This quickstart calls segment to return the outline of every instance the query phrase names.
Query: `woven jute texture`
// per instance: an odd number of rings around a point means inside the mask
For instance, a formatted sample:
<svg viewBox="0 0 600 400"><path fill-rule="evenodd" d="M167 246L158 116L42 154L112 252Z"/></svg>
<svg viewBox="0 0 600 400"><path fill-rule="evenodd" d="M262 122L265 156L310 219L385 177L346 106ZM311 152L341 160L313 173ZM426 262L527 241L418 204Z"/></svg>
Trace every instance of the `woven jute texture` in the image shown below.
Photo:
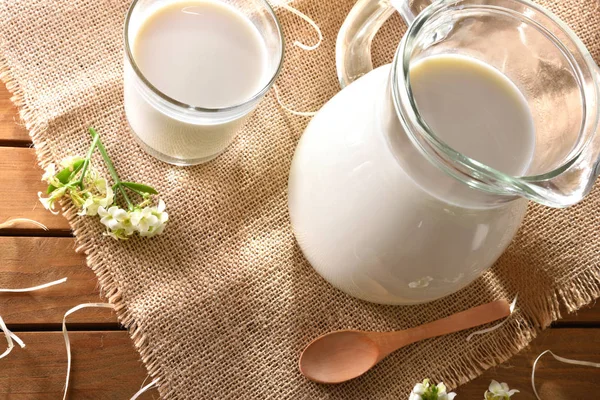
<svg viewBox="0 0 600 400"><path fill-rule="evenodd" d="M66 210L81 250L87 253L88 264L98 276L103 295L116 306L120 321L129 328L133 340L152 377L160 379L160 394L167 399L405 399L414 383L428 376L454 387L477 376L482 370L505 360L528 344L538 332L560 316L561 306L570 312L600 296L599 185L583 203L562 211L533 205L512 245L490 271L461 292L429 304L408 307L376 305L353 299L328 285L305 261L291 233L286 204L287 178L293 151L309 119L289 114L278 105L271 90L223 156L205 165L185 168L169 166L145 154L132 139L124 113L122 93L123 25L129 0L5 0L0 3L0 72L32 136L42 167L71 154L84 154L90 142L86 127L96 126L122 177L156 186L167 204L171 220L164 235L149 240L137 238L121 243L105 236L97 219L78 217ZM423 323L499 298L511 299L519 292L519 310L498 330L466 342L467 331L408 346L383 361L377 368L359 379L334 387L307 382L298 372L298 356L305 345L320 334L334 329L397 330ZM285 104L301 111L315 110L338 91L334 58L336 33L354 1L296 0L293 5L310 16L323 28L324 40L320 49L308 53L291 45L295 39L312 45L318 37L309 25L284 9L276 9L287 39L286 58L278 83ZM596 0L543 1L575 30L597 61L600 57L600 3ZM389 62L406 26L394 15L378 35L373 49L377 65Z"/></svg>

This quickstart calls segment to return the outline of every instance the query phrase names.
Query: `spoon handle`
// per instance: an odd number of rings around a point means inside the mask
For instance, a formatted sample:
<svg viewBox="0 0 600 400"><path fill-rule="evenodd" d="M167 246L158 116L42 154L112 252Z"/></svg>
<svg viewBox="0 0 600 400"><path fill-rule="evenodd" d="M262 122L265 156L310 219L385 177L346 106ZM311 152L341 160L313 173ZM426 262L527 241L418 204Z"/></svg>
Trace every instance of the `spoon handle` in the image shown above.
<svg viewBox="0 0 600 400"><path fill-rule="evenodd" d="M485 304L457 313L445 318L407 330L414 334L417 340L421 340L460 331L471 328L501 319L507 317L511 313L509 303L505 300L499 300Z"/></svg>
<svg viewBox="0 0 600 400"><path fill-rule="evenodd" d="M378 341L382 346L382 358L399 348L418 341L448 334L471 328L501 319L507 317L511 313L509 303L505 300L499 300L472 308L432 322L402 331L385 333L385 338L380 336Z"/></svg>

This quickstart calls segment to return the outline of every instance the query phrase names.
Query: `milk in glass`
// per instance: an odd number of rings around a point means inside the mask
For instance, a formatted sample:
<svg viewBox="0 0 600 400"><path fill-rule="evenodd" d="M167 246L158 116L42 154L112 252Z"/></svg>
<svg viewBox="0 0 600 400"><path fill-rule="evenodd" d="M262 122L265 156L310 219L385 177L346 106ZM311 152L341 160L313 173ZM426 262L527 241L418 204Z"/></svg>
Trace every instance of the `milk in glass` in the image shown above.
<svg viewBox="0 0 600 400"><path fill-rule="evenodd" d="M138 140L151 153L167 161L186 164L206 161L218 155L230 143L248 111L240 112L226 110L232 107L241 105L254 97L268 82L267 48L258 30L248 18L228 4L216 1L180 1L161 3L131 23L129 46L139 73L135 74L132 66L126 62L125 69L125 105L128 121ZM145 84L159 93L161 98L153 101L147 87L142 87L141 79L145 79ZM191 108L199 108L201 112L194 112Z"/></svg>

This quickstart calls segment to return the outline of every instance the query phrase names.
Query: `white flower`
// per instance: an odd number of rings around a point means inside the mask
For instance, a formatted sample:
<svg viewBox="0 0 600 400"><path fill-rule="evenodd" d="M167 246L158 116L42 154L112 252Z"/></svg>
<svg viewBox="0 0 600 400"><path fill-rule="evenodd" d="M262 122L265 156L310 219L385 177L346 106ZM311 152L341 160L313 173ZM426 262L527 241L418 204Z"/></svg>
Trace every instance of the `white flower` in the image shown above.
<svg viewBox="0 0 600 400"><path fill-rule="evenodd" d="M117 240L121 239L124 240L128 239L135 231L135 230L130 220L131 216L131 213L116 206L112 206L107 210L101 206L98 209L98 213L101 217L101 221L107 228L105 235L109 236Z"/></svg>
<svg viewBox="0 0 600 400"><path fill-rule="evenodd" d="M423 395L428 388L430 387L429 381L430 380L426 379L422 382L424 383L417 383L414 387L412 392L418 395Z"/></svg>
<svg viewBox="0 0 600 400"><path fill-rule="evenodd" d="M166 206L163 200L160 200L157 207L145 207L142 209L134 210L131 214L131 222L135 229L139 232L140 236L150 237L161 234L163 232L168 220L168 215L165 211Z"/></svg>
<svg viewBox="0 0 600 400"><path fill-rule="evenodd" d="M56 174L56 167L54 163L50 163L44 170L45 171L43 175L42 176L42 181L50 182L50 181Z"/></svg>
<svg viewBox="0 0 600 400"><path fill-rule="evenodd" d="M65 158L60 162L60 166L63 168L68 168L72 170L73 170L74 164L79 161L83 160L83 157L77 156L70 156Z"/></svg>
<svg viewBox="0 0 600 400"><path fill-rule="evenodd" d="M51 212L53 214L59 214L57 213L59 212L54 210L54 201L51 197L47 198L42 197L42 192L38 192L38 197L44 208Z"/></svg>
<svg viewBox="0 0 600 400"><path fill-rule="evenodd" d="M103 192L101 192L105 194L105 197L101 197L90 194L89 195L81 206L82 208L78 215L85 215L92 216L97 215L99 207L103 207L105 208L109 206L113 203L114 195L113 191L111 187L106 185L106 181L103 177L97 181L104 181L103 188Z"/></svg>
<svg viewBox="0 0 600 400"><path fill-rule="evenodd" d="M65 187L55 189L48 198L42 197L43 193L38 191L38 197L43 206L52 213L56 215L59 212L54 209L54 205L56 201L65 195L67 188Z"/></svg>
<svg viewBox="0 0 600 400"><path fill-rule="evenodd" d="M458 395L454 392L452 392L448 393L438 394L438 400L452 400Z"/></svg>
<svg viewBox="0 0 600 400"><path fill-rule="evenodd" d="M437 386L438 390L438 400L452 400L456 397L456 393L453 392L447 393L447 389L443 382L439 382Z"/></svg>
<svg viewBox="0 0 600 400"><path fill-rule="evenodd" d="M128 213L124 210L116 206L112 206L107 210L102 206L98 206L98 214L101 218L101 223L107 227L111 231L115 231L119 230L123 228L122 222L128 218Z"/></svg>
<svg viewBox="0 0 600 400"><path fill-rule="evenodd" d="M428 379L426 379L421 383L417 383L414 387L410 395L409 400L414 400L433 399L434 395L438 400L451 400L456 397L456 393L453 392L447 393L447 389L445 385L441 382L434 386L431 385Z"/></svg>
<svg viewBox="0 0 600 400"><path fill-rule="evenodd" d="M158 217L153 214L150 207L146 207L140 210L136 210L131 213L131 221L133 225L142 236L144 233L151 232L159 223Z"/></svg>
<svg viewBox="0 0 600 400"><path fill-rule="evenodd" d="M489 386L488 391L485 392L484 396L484 400L509 400L512 395L520 391L514 389L510 390L509 386L505 383L499 383L493 379Z"/></svg>

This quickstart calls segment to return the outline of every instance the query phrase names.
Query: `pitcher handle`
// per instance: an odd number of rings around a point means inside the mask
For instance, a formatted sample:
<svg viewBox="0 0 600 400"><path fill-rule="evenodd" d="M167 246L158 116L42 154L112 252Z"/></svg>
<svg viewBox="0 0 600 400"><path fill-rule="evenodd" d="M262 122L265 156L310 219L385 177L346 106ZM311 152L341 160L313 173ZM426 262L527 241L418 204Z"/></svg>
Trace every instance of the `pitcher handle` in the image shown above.
<svg viewBox="0 0 600 400"><path fill-rule="evenodd" d="M338 79L342 88L348 85L373 69L371 57L371 43L376 33L395 10L399 11L406 23L410 25L420 11L432 2L431 0L358 0L350 12L339 31L336 44L336 64Z"/></svg>

